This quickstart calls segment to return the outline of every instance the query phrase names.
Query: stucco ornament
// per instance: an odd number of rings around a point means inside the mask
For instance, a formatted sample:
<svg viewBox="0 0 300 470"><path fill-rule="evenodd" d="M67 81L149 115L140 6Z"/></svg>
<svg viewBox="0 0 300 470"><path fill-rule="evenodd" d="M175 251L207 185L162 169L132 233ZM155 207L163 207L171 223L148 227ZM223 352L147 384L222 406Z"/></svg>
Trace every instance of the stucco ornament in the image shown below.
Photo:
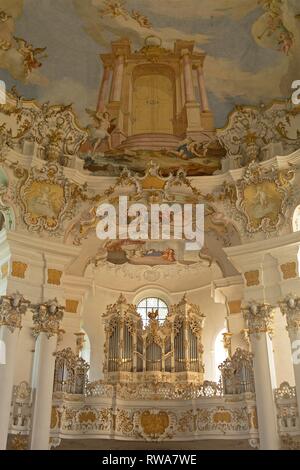
<svg viewBox="0 0 300 470"><path fill-rule="evenodd" d="M78 199L84 199L83 190L70 182L64 175L63 168L55 163L49 163L41 168L35 167L31 169L29 173L25 172L17 185L15 197L22 210L22 217L23 221L29 230L36 232L46 231L50 234L58 234L62 226L64 220L72 217Z"/></svg>
<svg viewBox="0 0 300 470"><path fill-rule="evenodd" d="M62 322L64 311L64 307L60 306L56 298L45 303L34 305L32 307L34 311L33 315L34 331L33 330L34 336L38 336L39 333L46 333L48 338L54 335L59 333L60 325L61 320Z"/></svg>
<svg viewBox="0 0 300 470"><path fill-rule="evenodd" d="M292 152L298 149L300 144L299 131L299 109L296 108L285 102L274 102L269 107L262 105L259 107L241 106L237 106L229 117L228 125L222 129L217 130L217 136L227 152L226 158L229 159L235 156L240 158L240 165L242 166L256 160L263 160L269 157L268 152L268 148L274 144L280 145L282 151Z"/></svg>
<svg viewBox="0 0 300 470"><path fill-rule="evenodd" d="M245 171L243 178L237 182L237 197L236 207L238 211L242 216L245 226L246 231L252 234L261 231L268 233L276 231L285 220L284 214L287 207L289 198L292 192L292 188L291 183L294 177L295 173L294 169L280 170L272 166L268 171L255 162L251 162Z"/></svg>
<svg viewBox="0 0 300 470"><path fill-rule="evenodd" d="M246 306L242 308L245 320L247 321L249 332L249 334L266 333L273 335L274 307L272 305L265 303L259 303L252 301Z"/></svg>
<svg viewBox="0 0 300 470"><path fill-rule="evenodd" d="M280 307L282 314L286 316L287 324L287 330L293 332L297 332L300 328L300 298L292 294L288 294L284 299L284 300L279 302Z"/></svg>
<svg viewBox="0 0 300 470"><path fill-rule="evenodd" d="M24 298L18 291L10 295L5 295L0 298L0 326L3 325L7 326L12 332L17 328L21 328L22 319L22 315L25 314L30 302Z"/></svg>

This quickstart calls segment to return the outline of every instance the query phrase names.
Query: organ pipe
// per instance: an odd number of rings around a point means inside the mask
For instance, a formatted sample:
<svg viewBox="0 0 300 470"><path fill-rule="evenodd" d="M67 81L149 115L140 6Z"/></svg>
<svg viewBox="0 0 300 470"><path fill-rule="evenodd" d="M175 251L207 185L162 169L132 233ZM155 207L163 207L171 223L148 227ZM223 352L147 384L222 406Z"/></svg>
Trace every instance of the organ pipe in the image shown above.
<svg viewBox="0 0 300 470"><path fill-rule="evenodd" d="M149 324L144 328L141 319L135 307L127 303L123 296L116 304L108 306L107 311L103 316L105 325L106 339L104 372L108 381L115 382L130 381L134 382L152 379L167 381L186 382L199 384L203 382L202 352L202 332L204 321L204 317L198 306L187 303L186 299L172 307L164 323L160 324L155 311L149 313Z"/></svg>

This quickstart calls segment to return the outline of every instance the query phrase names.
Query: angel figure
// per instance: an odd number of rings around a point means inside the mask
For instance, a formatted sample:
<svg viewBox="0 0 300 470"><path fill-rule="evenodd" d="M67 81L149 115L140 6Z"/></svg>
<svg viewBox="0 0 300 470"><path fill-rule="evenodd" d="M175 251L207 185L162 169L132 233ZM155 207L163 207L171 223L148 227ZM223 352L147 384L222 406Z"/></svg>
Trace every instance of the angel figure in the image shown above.
<svg viewBox="0 0 300 470"><path fill-rule="evenodd" d="M278 43L279 49L278 48L279 51L285 53L283 54L289 55L289 52L292 47L294 43L294 38L292 34L293 33L285 32L283 33L281 33L280 36Z"/></svg>
<svg viewBox="0 0 300 470"><path fill-rule="evenodd" d="M48 56L45 54L42 56L38 60L36 56L43 54L47 48L34 48L33 45L21 38L14 37L18 47L17 51L24 57L24 64L26 76L28 76L32 71L34 69L38 68L42 66L40 59L46 58Z"/></svg>
<svg viewBox="0 0 300 470"><path fill-rule="evenodd" d="M132 10L131 17L136 21L137 21L140 26L146 28L152 28L152 25L147 17L138 11L136 10Z"/></svg>
<svg viewBox="0 0 300 470"><path fill-rule="evenodd" d="M120 1L116 1L106 0L105 3L105 7L104 9L100 11L102 17L110 15L113 17L117 17L121 16L122 17L126 20L128 20L129 15L125 7L124 6L124 2Z"/></svg>
<svg viewBox="0 0 300 470"><path fill-rule="evenodd" d="M99 147L103 140L107 139L108 145L108 149L112 150L111 134L115 127L114 123L115 119L111 119L109 112L105 111L102 113L92 110L86 109L86 112L92 117L94 121L94 125L88 126L92 138L93 146L92 154L94 155Z"/></svg>

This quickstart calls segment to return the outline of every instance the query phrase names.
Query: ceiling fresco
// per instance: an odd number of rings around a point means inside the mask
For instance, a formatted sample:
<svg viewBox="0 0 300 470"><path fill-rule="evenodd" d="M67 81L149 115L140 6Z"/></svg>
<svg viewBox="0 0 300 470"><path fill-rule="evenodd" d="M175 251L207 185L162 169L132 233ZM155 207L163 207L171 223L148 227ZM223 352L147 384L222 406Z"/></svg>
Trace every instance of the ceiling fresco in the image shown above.
<svg viewBox="0 0 300 470"><path fill-rule="evenodd" d="M300 69L300 5L298 0L187 0L183 2L179 0L129 0L123 1L92 0L0 0L0 60L1 78L6 82L8 89L15 85L23 96L43 102L72 104L82 123L89 123L85 108L95 108L102 70L99 54L110 50L110 42L125 36L131 40L133 49L141 49L147 36L156 35L162 40L163 46L172 48L176 39L195 41L196 49L206 51L205 72L207 91L217 127L224 127L228 114L236 104L257 104L277 98L289 97L292 83Z"/></svg>

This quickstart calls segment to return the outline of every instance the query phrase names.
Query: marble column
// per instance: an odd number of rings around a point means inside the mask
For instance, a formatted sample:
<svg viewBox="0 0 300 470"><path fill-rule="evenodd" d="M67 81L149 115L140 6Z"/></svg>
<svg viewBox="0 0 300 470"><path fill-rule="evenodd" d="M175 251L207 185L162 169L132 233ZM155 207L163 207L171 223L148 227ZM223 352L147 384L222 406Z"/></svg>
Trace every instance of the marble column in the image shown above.
<svg viewBox="0 0 300 470"><path fill-rule="evenodd" d="M109 91L109 87L110 75L111 71L109 66L105 66L99 94L97 109L98 112L103 112L107 103L108 99Z"/></svg>
<svg viewBox="0 0 300 470"><path fill-rule="evenodd" d="M116 102L122 101L121 100L122 88L124 69L124 56L120 55L116 58L113 74L113 81L112 86L111 101Z"/></svg>
<svg viewBox="0 0 300 470"><path fill-rule="evenodd" d="M253 301L243 308L244 316L248 326L253 357L256 402L258 419L260 446L261 450L274 450L279 448L279 439L277 429L277 418L273 392L275 378L274 378L272 342L270 336L272 333L272 327L274 316L274 309L271 305L264 303L257 303Z"/></svg>
<svg viewBox="0 0 300 470"><path fill-rule="evenodd" d="M298 414L300 410L300 297L290 294L288 294L283 301L279 302L282 314L286 316L287 325L287 329L289 336L291 344L291 350L293 367L294 371L296 390L297 401L298 407Z"/></svg>
<svg viewBox="0 0 300 470"><path fill-rule="evenodd" d="M34 394L31 439L31 450L49 450L49 442L52 402L52 395L54 378L55 358L58 336L60 332L60 323L63 317L64 308L59 305L57 300L55 299L46 303L35 305L33 318L34 328L34 334L36 338L36 343L34 361L34 368L32 389Z"/></svg>
<svg viewBox="0 0 300 470"><path fill-rule="evenodd" d="M0 364L0 450L5 450L6 448L9 425L11 406L16 355L19 332L21 328L22 318L26 311L30 302L24 299L21 294L18 293L7 296L0 297L0 340L5 353L5 364Z"/></svg>
<svg viewBox="0 0 300 470"><path fill-rule="evenodd" d="M204 112L210 111L208 100L205 83L204 78L203 68L200 64L197 68L197 74L199 90L201 103L201 111Z"/></svg>
<svg viewBox="0 0 300 470"><path fill-rule="evenodd" d="M189 52L187 51L183 51L183 55L182 57L184 74L185 92L185 96L186 102L194 102L195 100L195 94L193 82L192 67Z"/></svg>

